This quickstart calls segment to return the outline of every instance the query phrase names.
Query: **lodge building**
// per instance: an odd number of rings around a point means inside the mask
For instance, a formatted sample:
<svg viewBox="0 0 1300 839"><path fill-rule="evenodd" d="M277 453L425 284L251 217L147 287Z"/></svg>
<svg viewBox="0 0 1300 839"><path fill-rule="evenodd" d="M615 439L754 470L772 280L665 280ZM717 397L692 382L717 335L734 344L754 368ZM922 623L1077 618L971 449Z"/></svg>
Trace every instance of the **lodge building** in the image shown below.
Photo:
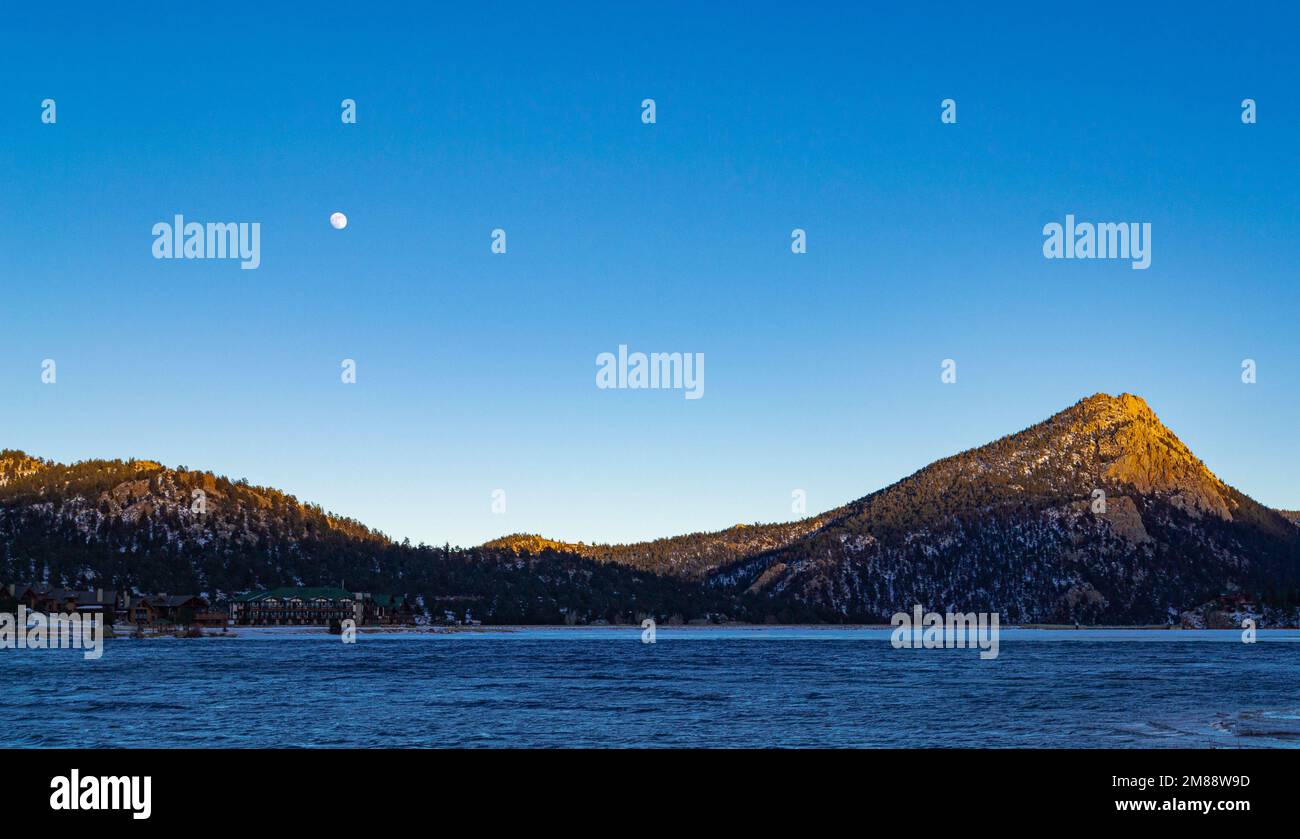
<svg viewBox="0 0 1300 839"><path fill-rule="evenodd" d="M237 625L266 626L329 625L351 619L358 625L386 625L414 623L414 613L409 597L351 592L336 587L281 587L275 589L246 593L230 601L230 620Z"/></svg>

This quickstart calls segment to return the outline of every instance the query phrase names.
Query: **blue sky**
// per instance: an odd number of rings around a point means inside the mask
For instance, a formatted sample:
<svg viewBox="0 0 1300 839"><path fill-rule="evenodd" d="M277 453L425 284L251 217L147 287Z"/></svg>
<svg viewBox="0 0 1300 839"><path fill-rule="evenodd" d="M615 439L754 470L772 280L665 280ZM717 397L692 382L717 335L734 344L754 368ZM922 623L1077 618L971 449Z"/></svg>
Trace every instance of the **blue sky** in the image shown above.
<svg viewBox="0 0 1300 839"><path fill-rule="evenodd" d="M751 5L707 12L694 4L501 4L481 9L415 4L314 3L309 11L267 1L202 10L167 2L126 10L55 3L9 8L0 35L0 289L0 444L56 460L141 456L273 485L412 542L470 544L516 530L586 541L623 541L790 517L791 490L805 489L810 514L862 496L946 455L1021 429L1096 391L1138 393L1224 479L1268 505L1300 508L1300 337L1300 58L1293 46L1300 15L1279 4L1216 12L1172 4L1143 12L1126 3L986 8ZM1041 227L1069 212L1084 220L1151 222L1154 260L1145 272L1118 261L1045 261ZM190 220L260 222L262 267L243 272L234 261L153 260L151 227L178 212ZM594 358L622 344L634 350L705 353L705 398L689 402L680 391L598 391ZM1242 125L1239 102L1257 99L1259 124ZM808 230L808 254L790 253L790 230ZM958 124L940 124L940 100L957 100ZM1258 361L1258 384L1240 383L1241 359ZM341 359L357 360L358 384L340 383ZM339 102L357 100L358 124L341 124ZM490 253L490 230L507 230L508 253ZM58 123L41 124L40 100L56 99ZM941 385L939 363L956 359L958 383ZM58 361L58 384L40 383L44 358ZM658 123L642 125L640 102L654 97ZM491 513L491 491L506 490L506 514ZM346 231L328 226L334 210L349 215Z"/></svg>

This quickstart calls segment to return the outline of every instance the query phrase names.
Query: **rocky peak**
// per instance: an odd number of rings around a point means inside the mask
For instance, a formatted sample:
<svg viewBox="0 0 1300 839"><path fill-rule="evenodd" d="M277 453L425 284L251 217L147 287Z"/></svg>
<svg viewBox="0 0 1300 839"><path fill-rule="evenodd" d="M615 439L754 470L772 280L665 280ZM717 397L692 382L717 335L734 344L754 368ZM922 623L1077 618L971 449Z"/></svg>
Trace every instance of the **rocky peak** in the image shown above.
<svg viewBox="0 0 1300 839"><path fill-rule="evenodd" d="M1097 393L1052 419L1051 423L1063 425L1067 435L1077 442L1088 442L1095 448L1099 479L1131 488L1141 495L1162 495L1172 504L1194 515L1209 514L1225 520L1232 520L1232 494L1227 486L1204 465L1177 436L1164 425L1142 398L1126 393L1116 397Z"/></svg>

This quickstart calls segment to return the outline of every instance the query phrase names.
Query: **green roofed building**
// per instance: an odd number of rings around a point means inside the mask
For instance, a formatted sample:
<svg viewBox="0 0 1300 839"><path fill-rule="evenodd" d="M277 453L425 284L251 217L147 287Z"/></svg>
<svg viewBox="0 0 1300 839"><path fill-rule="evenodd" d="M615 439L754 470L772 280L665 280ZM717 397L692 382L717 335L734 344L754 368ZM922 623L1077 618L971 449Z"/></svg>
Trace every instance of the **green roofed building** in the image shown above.
<svg viewBox="0 0 1300 839"><path fill-rule="evenodd" d="M414 623L414 614L409 598L402 596L356 593L335 587L281 587L274 589L247 593L238 596L230 602L231 620L238 625L267 626L328 625L350 619L361 625Z"/></svg>

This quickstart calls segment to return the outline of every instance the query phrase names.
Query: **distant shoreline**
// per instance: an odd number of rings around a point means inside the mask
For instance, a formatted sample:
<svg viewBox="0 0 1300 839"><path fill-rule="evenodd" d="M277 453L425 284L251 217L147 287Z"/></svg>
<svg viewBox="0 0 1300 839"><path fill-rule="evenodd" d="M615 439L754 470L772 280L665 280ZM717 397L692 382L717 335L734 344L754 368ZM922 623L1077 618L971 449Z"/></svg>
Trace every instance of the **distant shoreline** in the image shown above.
<svg viewBox="0 0 1300 839"><path fill-rule="evenodd" d="M587 632L605 630L613 632L639 632L643 628L638 624L576 625L556 624L504 624L472 626L366 626L357 628L358 635L424 635L497 634L537 630ZM730 630L866 631L891 631L897 627L891 624L790 624L729 623L673 626L659 625L657 631L670 632L681 630L725 631ZM1022 624L1001 626L1001 630L1066 631L1219 632L1241 632L1239 627L1217 628L1196 628L1159 625L1101 625ZM217 638L337 635L324 624L289 626L232 626L225 632L207 627L201 636L188 636L192 638ZM143 639L133 638L130 630L115 630L111 638L131 640L145 640L161 638L188 639L183 633L165 632L147 633ZM1266 627L1256 631L1296 631L1299 627Z"/></svg>

